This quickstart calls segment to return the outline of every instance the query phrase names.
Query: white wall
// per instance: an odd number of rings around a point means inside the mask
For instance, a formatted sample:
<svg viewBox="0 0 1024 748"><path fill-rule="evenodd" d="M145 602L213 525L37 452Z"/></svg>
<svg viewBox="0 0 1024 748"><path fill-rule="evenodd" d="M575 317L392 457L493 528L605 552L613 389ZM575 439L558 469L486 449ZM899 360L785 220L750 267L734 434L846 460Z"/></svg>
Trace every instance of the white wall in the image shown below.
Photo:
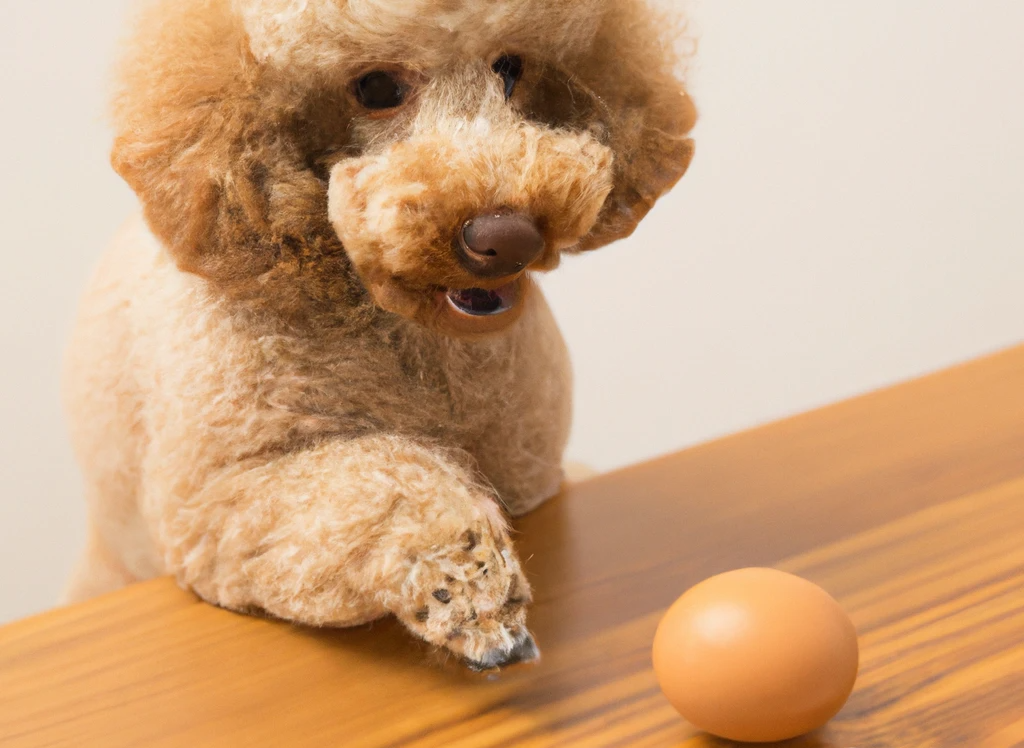
<svg viewBox="0 0 1024 748"><path fill-rule="evenodd" d="M77 473L68 445L58 398L59 363L79 291L105 242L132 208L133 197L108 166L109 134L103 124L105 78L129 0L35 0L31 2L0 0L0 227L0 535L0 621L44 609L54 602L84 537L84 512Z"/></svg>
<svg viewBox="0 0 1024 748"><path fill-rule="evenodd" d="M695 162L678 187L659 204L630 240L565 264L546 286L574 354L578 387L572 456L602 467L619 466L915 375L1024 339L1024 3L898 0L848 2L707 0L695 6L695 31L701 39L692 79L700 114Z"/></svg>
<svg viewBox="0 0 1024 748"><path fill-rule="evenodd" d="M959 361L1024 339L1024 44L1024 4L1011 0L971 4L956 0L873 0L842 4L802 0L707 0L694 6L694 30L702 38L692 86L703 114L692 171L628 242L567 263L544 283L574 352L578 383L577 424L570 455L604 469L619 466ZM105 162L109 136L102 124L103 80L128 1L6 3L0 24L0 269L0 417L0 621L43 609L55 598L81 541L83 517L78 480L66 441L56 392L60 355L77 295L98 252L133 202Z"/></svg>

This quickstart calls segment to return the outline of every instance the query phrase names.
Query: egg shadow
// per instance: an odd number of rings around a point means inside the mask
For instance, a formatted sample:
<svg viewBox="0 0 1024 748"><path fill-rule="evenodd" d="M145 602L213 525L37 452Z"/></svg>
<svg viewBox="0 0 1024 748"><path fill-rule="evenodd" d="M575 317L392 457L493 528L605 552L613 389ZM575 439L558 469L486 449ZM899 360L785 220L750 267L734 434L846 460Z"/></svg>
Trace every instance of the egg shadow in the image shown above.
<svg viewBox="0 0 1024 748"><path fill-rule="evenodd" d="M750 743L730 740L706 734L706 748L834 748L838 748L839 744L829 739L822 731L818 730L803 736L782 741Z"/></svg>

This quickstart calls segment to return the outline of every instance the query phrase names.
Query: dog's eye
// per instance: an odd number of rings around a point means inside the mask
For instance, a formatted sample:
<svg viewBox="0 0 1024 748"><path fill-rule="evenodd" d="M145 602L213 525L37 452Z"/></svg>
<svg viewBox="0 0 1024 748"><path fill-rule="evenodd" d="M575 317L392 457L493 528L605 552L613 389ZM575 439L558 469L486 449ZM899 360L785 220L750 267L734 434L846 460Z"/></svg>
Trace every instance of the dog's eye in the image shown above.
<svg viewBox="0 0 1024 748"><path fill-rule="evenodd" d="M389 73L381 71L375 71L366 74L357 80L355 84L355 94L360 103L368 109L375 110L394 108L402 104L405 93L403 85Z"/></svg>
<svg viewBox="0 0 1024 748"><path fill-rule="evenodd" d="M504 84L504 91L506 100L510 99L513 93L514 89L522 74L523 70L523 61L519 56L511 55L502 55L493 63L492 68L495 73L502 77Z"/></svg>

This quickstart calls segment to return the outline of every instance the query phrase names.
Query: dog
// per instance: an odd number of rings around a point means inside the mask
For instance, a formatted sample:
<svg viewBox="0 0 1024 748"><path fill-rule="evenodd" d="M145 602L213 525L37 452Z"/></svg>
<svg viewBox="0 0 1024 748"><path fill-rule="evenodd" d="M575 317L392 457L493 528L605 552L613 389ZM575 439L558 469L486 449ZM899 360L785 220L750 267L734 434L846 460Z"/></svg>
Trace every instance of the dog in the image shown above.
<svg viewBox="0 0 1024 748"><path fill-rule="evenodd" d="M74 602L164 573L212 604L316 626L352 626L393 614L413 633L480 671L534 659L539 653L525 622L531 591L510 539L506 518L524 514L559 491L570 420L571 377L566 348L532 273L556 268L562 254L592 250L627 235L690 164L695 110L680 78L670 24L641 0L151 0L139 12L114 94L113 166L139 196L142 216L129 220L105 254L83 300L65 367L65 400L89 504L89 537L65 597Z"/></svg>

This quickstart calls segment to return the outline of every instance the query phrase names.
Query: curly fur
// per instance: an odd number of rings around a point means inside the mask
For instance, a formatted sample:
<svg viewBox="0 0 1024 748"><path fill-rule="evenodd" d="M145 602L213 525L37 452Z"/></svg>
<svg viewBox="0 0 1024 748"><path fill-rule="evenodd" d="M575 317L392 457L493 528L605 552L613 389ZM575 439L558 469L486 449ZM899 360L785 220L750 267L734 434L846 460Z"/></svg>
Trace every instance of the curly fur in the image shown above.
<svg viewBox="0 0 1024 748"><path fill-rule="evenodd" d="M487 285L462 268L452 250L452 238L466 218L500 206L534 216L547 248L528 270L553 269L561 253L593 249L628 233L689 164L694 110L674 73L676 62L658 16L639 0L153 0L141 12L115 99L114 166L140 197L145 221L130 221L103 260L85 298L66 367L65 386L73 437L88 487L91 523L87 551L71 583L69 599L79 599L165 572L216 604L317 625L350 625L392 613L423 638L487 667L523 649L529 588L508 538L504 515L526 512L558 490L570 411L570 372L564 344L541 294L522 273L516 311L477 331L447 323L442 290ZM383 113L362 110L351 83L366 71L390 70L410 91L402 106ZM490 64L501 53L522 55L526 71L509 102Z"/></svg>
<svg viewBox="0 0 1024 748"><path fill-rule="evenodd" d="M489 56L502 44L526 52L538 52L537 58L563 59L578 50L583 51L591 45L603 13L602 0L490 2L475 0L351 0L345 3L334 0L235 0L256 56L275 65L327 70L359 58L378 60L381 47L394 50L386 59L418 60L423 64L440 64L455 48L472 56ZM538 38L537 29L545 30Z"/></svg>

